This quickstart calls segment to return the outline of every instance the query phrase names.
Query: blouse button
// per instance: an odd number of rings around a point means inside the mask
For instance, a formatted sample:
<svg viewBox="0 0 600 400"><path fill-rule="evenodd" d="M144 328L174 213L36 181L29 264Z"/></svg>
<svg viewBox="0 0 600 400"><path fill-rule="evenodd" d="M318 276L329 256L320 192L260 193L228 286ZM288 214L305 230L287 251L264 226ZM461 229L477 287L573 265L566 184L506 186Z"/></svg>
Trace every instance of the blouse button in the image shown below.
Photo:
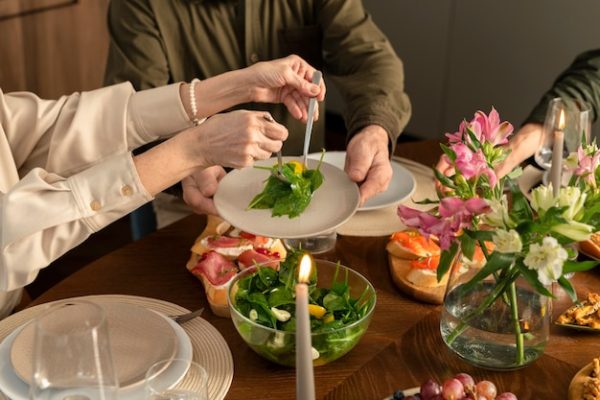
<svg viewBox="0 0 600 400"><path fill-rule="evenodd" d="M101 209L101 205L99 201L95 200L94 200L90 203L90 207L93 211L97 211Z"/></svg>
<svg viewBox="0 0 600 400"><path fill-rule="evenodd" d="M128 185L123 185L121 189L121 193L125 196L131 196L133 193L133 189Z"/></svg>

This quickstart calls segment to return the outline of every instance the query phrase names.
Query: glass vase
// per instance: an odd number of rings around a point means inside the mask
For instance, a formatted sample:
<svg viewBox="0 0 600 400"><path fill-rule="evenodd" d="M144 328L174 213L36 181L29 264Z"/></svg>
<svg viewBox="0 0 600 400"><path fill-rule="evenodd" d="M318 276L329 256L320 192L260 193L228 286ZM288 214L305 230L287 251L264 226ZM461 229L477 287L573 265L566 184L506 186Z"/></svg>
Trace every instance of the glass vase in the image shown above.
<svg viewBox="0 0 600 400"><path fill-rule="evenodd" d="M543 354L549 335L551 299L536 292L524 278L520 277L514 282L504 286L499 284L502 275L502 271L487 277L471 287L465 286L480 269L472 264L459 252L452 266L442 310L440 325L441 334L444 341L451 350L466 361L479 367L495 370L512 370L524 367L538 358Z"/></svg>

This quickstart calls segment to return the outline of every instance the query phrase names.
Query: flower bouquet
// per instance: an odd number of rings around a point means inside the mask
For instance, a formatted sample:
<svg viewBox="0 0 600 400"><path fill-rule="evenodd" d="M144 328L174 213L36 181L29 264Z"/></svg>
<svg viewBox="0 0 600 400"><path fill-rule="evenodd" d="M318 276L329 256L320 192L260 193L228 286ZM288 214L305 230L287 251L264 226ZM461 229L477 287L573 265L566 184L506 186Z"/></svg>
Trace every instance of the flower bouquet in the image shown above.
<svg viewBox="0 0 600 400"><path fill-rule="evenodd" d="M407 226L416 228L424 235L438 240L443 253L437 271L438 280L451 269L441 319L441 333L446 344L463 358L477 365L494 369L513 369L525 366L543 353L549 330L549 300L553 297L551 284L556 282L576 301L576 293L567 275L594 267L597 263L593 261L577 262L577 242L586 240L600 225L600 193L595 182L600 175L598 166L600 155L595 145L585 145L567 159L566 165L573 173L569 186L561 188L555 197L551 184L532 189L530 200L518 189L515 180L521 173L520 167L504 177L496 176L495 169L506 157L509 151L505 145L513 131L512 124L502 121L494 108L488 116L479 110L470 122L463 121L456 133L446 135L450 143L442 146L445 161L451 166L449 175L434 171L439 184L437 190L439 199L425 201L433 206L426 212L399 205L398 214ZM484 265L475 265L473 255L479 247L485 256Z"/></svg>

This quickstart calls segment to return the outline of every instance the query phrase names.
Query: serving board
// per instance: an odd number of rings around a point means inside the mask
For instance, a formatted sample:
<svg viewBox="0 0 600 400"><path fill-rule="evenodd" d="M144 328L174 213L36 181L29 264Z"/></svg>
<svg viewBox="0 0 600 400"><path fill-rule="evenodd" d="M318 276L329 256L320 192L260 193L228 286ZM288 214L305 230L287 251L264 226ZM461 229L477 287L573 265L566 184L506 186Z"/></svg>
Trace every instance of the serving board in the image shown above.
<svg viewBox="0 0 600 400"><path fill-rule="evenodd" d="M389 254L388 255L388 263L393 281L398 288L406 294L415 299L424 302L432 304L442 304L446 289L447 284L447 280L438 286L432 287L428 287L418 286L405 279L407 272L412 268L410 265L410 260L402 259Z"/></svg>

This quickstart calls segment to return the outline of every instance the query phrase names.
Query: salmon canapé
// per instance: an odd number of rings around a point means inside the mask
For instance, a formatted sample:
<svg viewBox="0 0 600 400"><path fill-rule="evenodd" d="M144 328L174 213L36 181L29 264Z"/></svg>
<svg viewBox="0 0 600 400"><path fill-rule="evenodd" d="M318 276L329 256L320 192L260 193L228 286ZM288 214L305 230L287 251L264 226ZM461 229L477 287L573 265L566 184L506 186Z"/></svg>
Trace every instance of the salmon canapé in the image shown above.
<svg viewBox="0 0 600 400"><path fill-rule="evenodd" d="M411 259L420 258L426 258L440 255L440 248L431 238L427 239L417 231L411 230L394 232L390 238L387 248L390 253L398 257Z"/></svg>

